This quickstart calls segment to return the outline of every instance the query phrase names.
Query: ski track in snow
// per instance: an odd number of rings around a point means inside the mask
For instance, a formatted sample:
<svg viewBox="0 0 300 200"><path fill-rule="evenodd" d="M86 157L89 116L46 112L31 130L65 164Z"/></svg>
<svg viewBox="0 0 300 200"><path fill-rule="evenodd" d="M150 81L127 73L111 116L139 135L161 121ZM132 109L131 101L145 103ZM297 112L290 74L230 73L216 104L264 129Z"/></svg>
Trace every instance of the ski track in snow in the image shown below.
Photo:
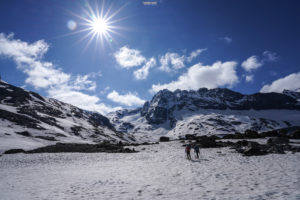
<svg viewBox="0 0 300 200"><path fill-rule="evenodd" d="M26 154L4 155L0 158L0 200L39 199L79 199L83 200L102 199L149 199L153 200L158 199L290 199L300 199L300 153L293 154L289 153L283 155L273 154L262 156L244 157L228 148L201 149L201 160L188 161L184 156L184 149L178 141L155 145L134 147L138 150L147 149L138 153L124 154L92 153L94 154L74 153L48 154Z"/></svg>

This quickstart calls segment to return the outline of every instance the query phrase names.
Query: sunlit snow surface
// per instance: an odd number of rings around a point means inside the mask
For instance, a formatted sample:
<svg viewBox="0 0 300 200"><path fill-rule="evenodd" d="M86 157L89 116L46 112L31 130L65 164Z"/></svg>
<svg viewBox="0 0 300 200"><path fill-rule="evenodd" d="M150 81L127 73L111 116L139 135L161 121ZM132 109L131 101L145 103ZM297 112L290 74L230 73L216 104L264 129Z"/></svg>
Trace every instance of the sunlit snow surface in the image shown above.
<svg viewBox="0 0 300 200"><path fill-rule="evenodd" d="M89 199L166 199L290 199L300 199L300 153L293 154L289 153L283 155L273 154L262 156L244 157L228 148L201 149L201 160L188 161L184 156L184 149L178 141L149 146L134 147L138 150L146 147L146 150L132 154L115 154L101 153L87 154L73 153L51 154L30 154L3 155L0 159L0 200L39 199Z"/></svg>

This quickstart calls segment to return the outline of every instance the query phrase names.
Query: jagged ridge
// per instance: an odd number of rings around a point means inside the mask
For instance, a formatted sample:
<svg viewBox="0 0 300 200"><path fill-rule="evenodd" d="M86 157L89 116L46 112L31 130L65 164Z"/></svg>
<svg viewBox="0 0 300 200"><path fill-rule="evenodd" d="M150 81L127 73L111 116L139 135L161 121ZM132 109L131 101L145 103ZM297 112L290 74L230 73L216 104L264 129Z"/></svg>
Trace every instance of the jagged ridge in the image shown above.
<svg viewBox="0 0 300 200"><path fill-rule="evenodd" d="M246 95L224 88L208 89L202 88L196 91L177 90L173 92L167 90L163 90L154 95L151 101L145 103L143 107L135 110L124 110L109 114L108 116L117 129L131 133L139 134L140 132L143 136L148 137L152 133L160 135L167 134L173 136L177 136L181 134L222 134L227 133L242 132L248 129L259 131L270 130L286 126L299 125L300 121L300 106L299 101L300 93L286 90L282 93L258 93Z"/></svg>

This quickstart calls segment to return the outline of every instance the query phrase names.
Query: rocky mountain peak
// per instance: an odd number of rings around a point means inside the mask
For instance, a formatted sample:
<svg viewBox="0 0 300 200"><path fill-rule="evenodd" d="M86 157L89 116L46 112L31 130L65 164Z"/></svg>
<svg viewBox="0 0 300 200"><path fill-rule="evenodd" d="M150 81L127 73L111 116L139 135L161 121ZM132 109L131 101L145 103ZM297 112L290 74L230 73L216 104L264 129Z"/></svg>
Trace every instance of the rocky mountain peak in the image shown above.
<svg viewBox="0 0 300 200"><path fill-rule="evenodd" d="M24 144L23 140L31 144L39 146L45 143L60 141L63 142L92 142L111 141L115 142L122 141L131 141L130 136L117 132L114 127L110 122L108 118L96 112L92 112L84 110L72 105L50 98L45 98L34 92L27 91L23 89L1 81L0 84L0 125L1 129L0 134L0 142L11 141L15 141L16 147L20 147Z"/></svg>
<svg viewBox="0 0 300 200"><path fill-rule="evenodd" d="M258 93L246 95L231 90L226 88L217 88L213 89L201 88L197 91L193 90L188 91L186 90L176 90L172 92L166 89L160 91L154 96L150 102L146 102L141 110L141 115L144 116L149 123L159 124L164 123L168 120L174 124L175 118L173 114L175 111L185 110L192 111L196 111L200 109L211 109L224 110L228 109L237 110L248 110L252 109L256 110L277 109L300 110L300 106L295 98L298 98L299 93L295 92L275 93Z"/></svg>
<svg viewBox="0 0 300 200"><path fill-rule="evenodd" d="M285 88L282 93L295 99L299 101L300 103L300 89L294 90L295 91L291 90L286 90Z"/></svg>

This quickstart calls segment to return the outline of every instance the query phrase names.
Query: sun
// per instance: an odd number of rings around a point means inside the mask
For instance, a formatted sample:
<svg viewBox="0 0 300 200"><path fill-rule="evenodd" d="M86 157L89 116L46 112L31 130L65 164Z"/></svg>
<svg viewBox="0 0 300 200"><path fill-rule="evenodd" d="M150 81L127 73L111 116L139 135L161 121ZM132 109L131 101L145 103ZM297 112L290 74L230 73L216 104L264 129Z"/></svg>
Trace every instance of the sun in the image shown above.
<svg viewBox="0 0 300 200"><path fill-rule="evenodd" d="M107 32L109 29L108 23L103 19L101 18L95 18L91 23L92 31L96 33L97 34L103 34L107 33Z"/></svg>
<svg viewBox="0 0 300 200"><path fill-rule="evenodd" d="M85 33L81 40L88 38L88 43L87 41L86 48L92 41L96 41L96 44L101 44L102 47L105 42L110 43L114 42L113 35L117 34L120 35L117 29L124 29L116 24L124 19L116 19L117 14L124 8L127 4L113 12L112 5L105 9L104 1L102 1L102 5L100 6L96 3L92 6L88 1L84 1L84 6L81 14L77 14L73 13L72 14L79 18L81 22L78 25L78 31L73 31L73 34L80 33ZM74 30L72 24L68 24L69 30Z"/></svg>

